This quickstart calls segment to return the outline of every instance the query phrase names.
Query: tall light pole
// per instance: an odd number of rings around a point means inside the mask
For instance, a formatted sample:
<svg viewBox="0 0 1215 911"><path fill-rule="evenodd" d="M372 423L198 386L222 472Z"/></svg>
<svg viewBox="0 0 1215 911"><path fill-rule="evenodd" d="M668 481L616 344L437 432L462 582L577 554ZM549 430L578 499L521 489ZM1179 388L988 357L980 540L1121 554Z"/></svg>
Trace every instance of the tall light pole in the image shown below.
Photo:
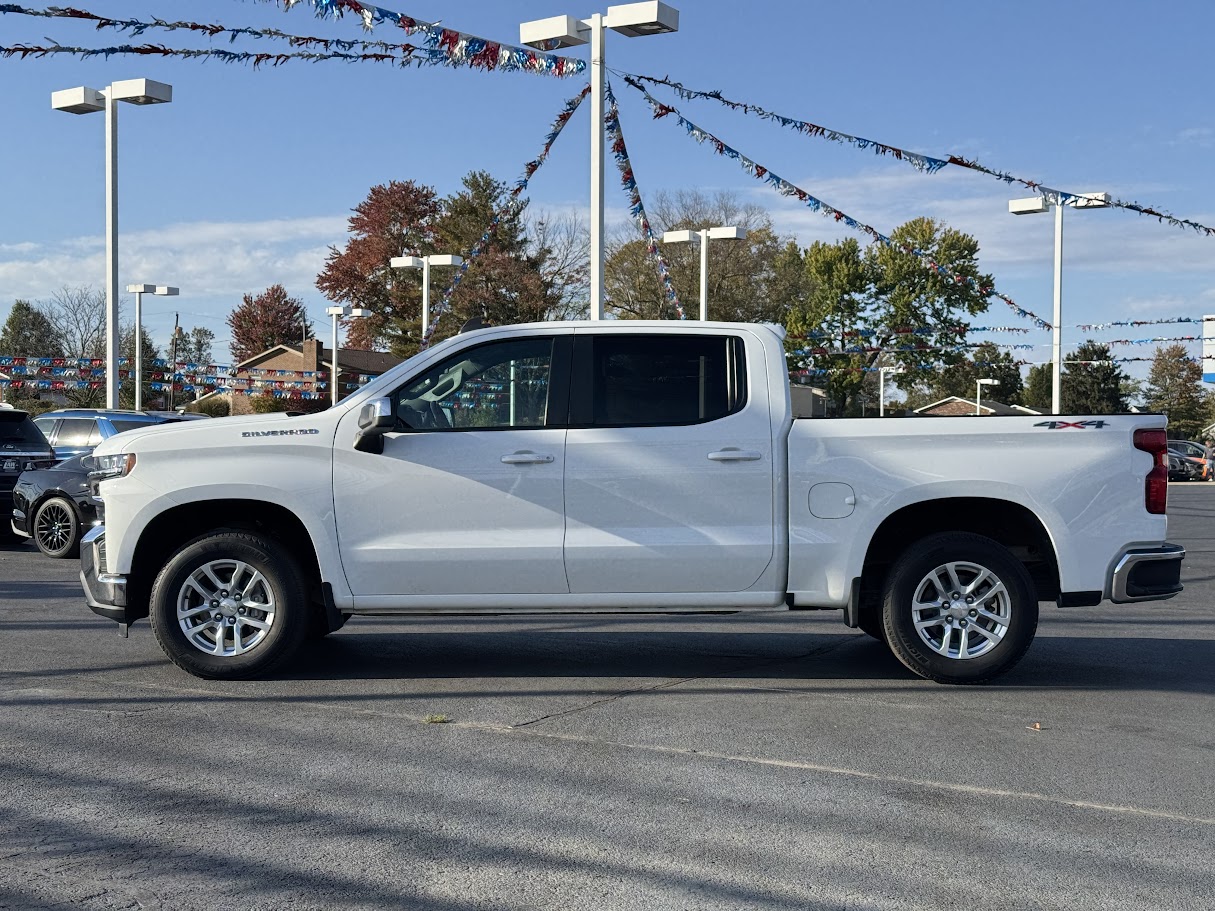
<svg viewBox="0 0 1215 911"><path fill-rule="evenodd" d="M126 286L127 292L135 295L134 359L135 389L135 410L142 410L142 382L143 378L142 363L142 294L149 293L160 296L175 296L179 295L179 288L172 286L159 286L147 284L130 284ZM177 365L173 363L174 373Z"/></svg>
<svg viewBox="0 0 1215 911"><path fill-rule="evenodd" d="M416 268L422 268L421 323L421 331L424 339L427 334L429 326L430 302L430 271L432 266L461 266L464 261L461 256L449 254L430 254L423 256L408 255L390 258L390 267L395 269Z"/></svg>
<svg viewBox="0 0 1215 911"><path fill-rule="evenodd" d="M1110 198L1108 193L1086 193L1070 197L1061 203L1053 203L1055 209L1053 322L1052 349L1052 414L1061 414L1062 318L1063 206L1080 209L1108 207ZM1047 197L1038 196L1009 200L1009 213L1017 215L1046 213L1053 204Z"/></svg>
<svg viewBox="0 0 1215 911"><path fill-rule="evenodd" d="M879 366L879 417L884 417L884 410L885 402L884 391L885 377L887 373L896 374L902 374L906 372L903 367L895 366Z"/></svg>
<svg viewBox="0 0 1215 911"><path fill-rule="evenodd" d="M699 243L700 251L700 308L699 319L705 322L708 318L708 248L710 239L744 239L747 231L733 226L719 226L700 230L677 230L664 232L662 239L664 243Z"/></svg>
<svg viewBox="0 0 1215 911"><path fill-rule="evenodd" d="M999 385L999 380L988 378L981 378L976 380L976 416L981 414L980 406L981 398L981 391L983 386L994 386Z"/></svg>
<svg viewBox="0 0 1215 911"><path fill-rule="evenodd" d="M103 91L81 86L51 93L52 108L75 114L105 111L106 153L106 289L107 312L106 361L106 394L107 408L117 408L119 384L118 360L119 310L117 240L118 196L117 102L122 101L140 106L172 102L172 86L147 79L115 81Z"/></svg>
<svg viewBox="0 0 1215 911"><path fill-rule="evenodd" d="M364 318L372 315L370 309L360 308L353 308L348 305L329 306L325 312L332 317L332 339L330 379L332 394L332 405L336 406L339 399L340 371L338 357L339 348L338 341L338 327L339 319L348 317L357 318Z"/></svg>
<svg viewBox="0 0 1215 911"><path fill-rule="evenodd" d="M520 43L544 50L553 50L590 43L591 113L590 182L590 319L603 319L604 280L604 174L606 166L606 150L604 132L605 72L605 27L628 37L635 37L675 32L679 25L679 10L657 0L609 6L605 14L597 13L584 20L569 16L557 16L520 24Z"/></svg>

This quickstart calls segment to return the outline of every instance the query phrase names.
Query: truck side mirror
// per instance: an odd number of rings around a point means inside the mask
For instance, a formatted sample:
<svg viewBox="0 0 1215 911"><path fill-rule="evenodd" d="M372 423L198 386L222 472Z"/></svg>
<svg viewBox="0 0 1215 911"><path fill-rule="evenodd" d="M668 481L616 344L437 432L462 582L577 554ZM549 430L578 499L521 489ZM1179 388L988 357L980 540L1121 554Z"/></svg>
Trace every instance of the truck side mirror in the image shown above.
<svg viewBox="0 0 1215 911"><path fill-rule="evenodd" d="M359 432L356 436L354 446L355 450L374 454L382 454L384 448L383 435L397 425L391 398L383 397L370 401L361 407L358 418Z"/></svg>

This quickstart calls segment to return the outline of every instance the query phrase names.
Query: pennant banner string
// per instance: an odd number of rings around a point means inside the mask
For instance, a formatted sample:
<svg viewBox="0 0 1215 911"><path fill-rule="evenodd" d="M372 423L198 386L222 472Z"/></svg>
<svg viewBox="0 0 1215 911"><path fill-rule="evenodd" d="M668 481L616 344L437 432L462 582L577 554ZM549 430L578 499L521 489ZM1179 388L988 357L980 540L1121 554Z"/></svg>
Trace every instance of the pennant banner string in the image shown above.
<svg viewBox="0 0 1215 911"><path fill-rule="evenodd" d="M655 119L673 115L691 138L701 145L708 141L718 154L738 161L743 170L755 178L772 186L783 195L796 197L812 210L865 234L887 247L914 255L922 260L933 270L959 284L965 284L985 297L995 297L1001 300L1019 316L1031 321L1040 329L1051 329L1052 325L1032 312L1019 306L1009 297L990 287L981 286L974 278L950 272L948 268L935 262L927 253L911 246L897 243L890 237L820 200L734 149L713 134L688 120L676 109L655 100L639 82L626 80L632 86L642 93L653 110Z"/></svg>
<svg viewBox="0 0 1215 911"><path fill-rule="evenodd" d="M398 61L401 65L444 65L489 70L520 70L560 76L574 75L586 69L584 62L568 58L560 58L464 36L459 40L446 40L444 34L462 35L413 20L415 26L401 26L407 34L423 33L426 37L425 47L382 41L334 39L287 34L277 29L231 28L218 24L183 21L116 19L73 8L51 7L45 10L34 10L14 4L0 3L0 12L50 18L72 18L96 23L97 29L110 28L140 37L148 30L199 32L212 37L225 34L233 41L240 37L267 38L287 41L292 47L323 48L325 54L315 57L271 54L269 59L279 64L289 59ZM94 56L98 53L155 53L149 50L135 51L129 48L152 48L160 45L123 45L112 49L75 49L83 56ZM61 45L52 42L50 47L19 45L12 49L21 56L45 56ZM269 62L267 58L238 53L234 56L219 54L209 55L228 62Z"/></svg>
<svg viewBox="0 0 1215 911"><path fill-rule="evenodd" d="M630 160L618 116L618 106L609 81L606 86L608 109L604 119L611 150L621 175L621 184L629 198L631 214L638 223L648 253L655 263L663 286L666 299L674 308L680 320L685 319L686 315L672 282L668 265L657 242L656 236L646 214Z"/></svg>
<svg viewBox="0 0 1215 911"><path fill-rule="evenodd" d="M561 111L550 127L539 155L525 165L523 173L507 196L512 203L526 190L533 175L545 163L557 138L582 102L590 93L589 83L575 96L567 100ZM427 349L442 316L450 307L452 295L463 279L473 261L484 252L496 232L501 219L501 213L496 213L486 230L465 255L443 295L420 346L421 351Z"/></svg>
<svg viewBox="0 0 1215 911"><path fill-rule="evenodd" d="M347 11L359 17L365 30L370 32L379 24L388 23L405 31L406 35L423 34L428 48L443 51L454 61L466 61L472 66L483 69L526 70L560 76L576 75L586 72L587 63L579 59L549 54L532 49L508 45L442 27L437 23L428 22L357 0L258 0L264 3L273 3L288 11L301 4L310 5L318 18L342 18Z"/></svg>
<svg viewBox="0 0 1215 911"><path fill-rule="evenodd" d="M849 145L861 150L872 150L876 155L888 156L908 164L924 173L935 173L948 165L961 167L991 176L1008 184L1019 184L1040 195L1051 205L1067 205L1085 195L1051 188L1039 182L987 167L975 160L952 154L941 157L928 156L798 119L774 113L757 105L729 100L718 91L702 91L691 89L672 79L616 72L627 80L669 87L683 100L704 99L713 100L731 109L766 119L808 136ZM1113 198L1107 204L1155 218L1176 227L1193 230L1206 236L1215 236L1215 228L1190 219L1179 218L1153 207Z"/></svg>

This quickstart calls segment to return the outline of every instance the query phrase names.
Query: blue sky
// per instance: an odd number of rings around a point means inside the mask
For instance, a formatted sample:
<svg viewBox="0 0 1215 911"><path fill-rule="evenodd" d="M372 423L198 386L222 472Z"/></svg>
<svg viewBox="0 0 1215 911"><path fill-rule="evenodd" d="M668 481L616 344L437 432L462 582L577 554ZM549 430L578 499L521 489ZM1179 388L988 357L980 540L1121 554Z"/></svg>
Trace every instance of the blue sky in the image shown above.
<svg viewBox="0 0 1215 911"><path fill-rule="evenodd" d="M450 193L471 168L513 181L538 150L547 126L580 82L525 74L365 64L290 63L278 68L136 57L0 60L0 318L15 297L46 298L64 284L104 285L103 117L72 117L49 109L52 90L144 76L174 85L172 105L121 109L120 281L178 284L180 299L145 302L145 324L162 345L178 309L185 325L206 325L218 334L217 358L226 356L226 315L244 294L281 281L321 321L326 303L312 285L329 244L343 244L348 213L378 181L412 178ZM1208 3L1053 2L904 4L683 1L679 33L636 40L609 35L608 62L615 69L671 78L796 117L931 155L957 154L1070 191L1103 191L1215 225L1215 113L1209 66L1215 7ZM1006 200L1029 192L954 167L930 176L866 152L800 136L705 101L686 102L655 92L744 153L831 204L886 232L917 214L934 216L979 238L983 266L1017 303L1050 319L1053 218L1008 216ZM1215 242L1119 209L1066 213L1064 324L1215 313ZM643 197L662 189L727 188L768 208L777 228L804 243L848 236L844 229L760 184L667 121L652 121L640 96L617 82L623 124ZM174 18L341 38L363 37L358 19L317 20L305 1L289 12L259 0L192 2L92 0L77 7L126 19ZM395 11L513 44L522 20L595 11L558 0L391 0ZM530 185L534 210L586 209L589 108L583 105ZM133 40L80 22L0 15L0 44L116 45ZM143 40L178 47L278 49L277 43L149 32ZM1102 339L1193 334L1196 326L1104 331ZM609 219L624 220L626 197L608 171ZM1021 325L998 300L983 322ZM1146 347L1118 349L1127 356L1151 354ZM399 40L383 25L372 37Z"/></svg>

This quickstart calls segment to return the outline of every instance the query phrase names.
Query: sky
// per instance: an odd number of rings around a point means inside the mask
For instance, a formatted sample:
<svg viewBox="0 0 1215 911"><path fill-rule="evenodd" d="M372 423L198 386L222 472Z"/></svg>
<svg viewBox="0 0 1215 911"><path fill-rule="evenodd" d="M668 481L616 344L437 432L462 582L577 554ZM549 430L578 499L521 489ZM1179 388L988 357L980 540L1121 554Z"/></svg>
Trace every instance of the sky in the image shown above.
<svg viewBox="0 0 1215 911"><path fill-rule="evenodd" d="M56 89L144 76L174 85L172 104L120 110L120 283L178 284L179 299L144 298L145 324L156 343L165 347L177 311L184 326L205 325L217 334L216 360L228 357L226 317L243 296L279 282L303 301L327 338L326 302L313 285L330 246L344 244L349 213L375 183L410 178L450 194L473 168L513 183L580 81L533 74L332 62L266 66L128 56L88 59L0 59L0 319L16 297L44 301L63 285L104 287L104 127L102 115L70 116L49 107ZM937 157L954 154L1070 192L1102 191L1215 226L1215 110L1209 64L1215 5L1199 0L1147 5L1119 0L1025 0L1016 4L942 1L935 4L679 0L680 31L633 40L609 32L606 62L619 71L664 77L824 126ZM1051 319L1053 217L1008 215L1007 201L1031 192L958 167L927 175L892 159L795 133L705 100L682 101L658 89L655 95L754 160L826 202L885 233L913 217L929 215L978 238L981 266L1018 305ZM1215 313L1215 240L1119 209L1065 212L1063 325ZM663 189L728 190L767 209L777 230L804 245L852 233L748 176L734 163L691 141L671 118L654 121L642 97L616 78L621 120L643 199ZM359 19L317 20L307 0L287 11L275 0L87 0L76 7L115 18L178 19L345 39L366 37ZM154 31L137 40L82 22L0 14L0 47L20 44L95 47L148 42L179 48L290 50L277 42ZM551 0L386 0L387 9L513 45L523 20L596 11ZM582 105L529 187L532 212L588 211L589 105ZM1197 334L1199 327L1185 324L1088 333L1101 340ZM609 161L606 196L610 223L627 220L627 200ZM1030 326L998 301L976 324ZM400 32L382 24L368 37L397 42ZM1116 348L1121 356L1149 356L1153 346ZM999 340L1048 344L1046 332ZM1049 346L1018 356L1046 361ZM1068 329L1065 344L1081 342L1080 330Z"/></svg>

